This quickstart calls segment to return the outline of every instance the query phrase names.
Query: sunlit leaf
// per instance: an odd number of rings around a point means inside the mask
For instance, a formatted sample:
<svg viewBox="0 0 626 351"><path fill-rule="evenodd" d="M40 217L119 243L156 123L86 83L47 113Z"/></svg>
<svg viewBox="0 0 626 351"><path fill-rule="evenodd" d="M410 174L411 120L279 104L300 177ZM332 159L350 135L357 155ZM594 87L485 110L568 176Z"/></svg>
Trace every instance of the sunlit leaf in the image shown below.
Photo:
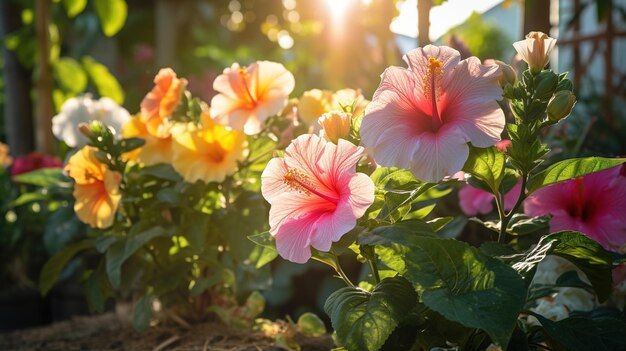
<svg viewBox="0 0 626 351"><path fill-rule="evenodd" d="M66 14L67 12L68 17L72 18L81 13L85 8L87 4L87 0L63 0L63 4L66 9Z"/></svg>
<svg viewBox="0 0 626 351"><path fill-rule="evenodd" d="M107 67L100 63L96 62L93 58L86 56L81 61L86 72L87 72L89 79L94 85L101 96L108 97L115 101L117 103L121 105L124 100L124 93L118 81L109 71Z"/></svg>
<svg viewBox="0 0 626 351"><path fill-rule="evenodd" d="M95 9L101 24L102 29L105 35L109 37L114 35L124 26L127 15L127 5L125 0L94 0Z"/></svg>
<svg viewBox="0 0 626 351"><path fill-rule="evenodd" d="M542 187L599 171L617 166L626 162L626 158L611 158L589 157L587 158L568 159L556 163L534 176L528 183L527 188L529 194Z"/></svg>

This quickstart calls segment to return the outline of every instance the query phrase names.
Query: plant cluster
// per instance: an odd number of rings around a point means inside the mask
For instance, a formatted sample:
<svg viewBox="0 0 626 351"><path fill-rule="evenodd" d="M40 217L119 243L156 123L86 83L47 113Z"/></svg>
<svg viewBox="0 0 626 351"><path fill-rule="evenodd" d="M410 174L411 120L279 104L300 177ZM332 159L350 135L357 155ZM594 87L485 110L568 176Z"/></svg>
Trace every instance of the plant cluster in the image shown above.
<svg viewBox="0 0 626 351"><path fill-rule="evenodd" d="M513 46L530 67L520 75L501 61L483 65L475 56L462 60L455 49L430 45L410 52L405 57L408 68L390 67L382 74L380 85L370 103L356 90L308 90L299 99L287 100L295 85L293 75L277 62L259 61L243 67L235 63L214 80L213 87L218 93L207 105L186 91L187 82L169 69L161 69L135 117L110 101L81 97L68 100L53 121L55 135L73 148L55 186L72 190L73 198L66 204L90 229L46 263L39 283L43 294L51 288L67 264L77 255L82 259L82 276L92 309L100 311L108 297L137 298L134 319L136 329L147 329L155 309L175 319L202 319L212 312L234 327L250 327L264 306L261 294L249 292L265 288L271 278L268 264L278 256L300 264L312 259L328 264L347 285L329 295L324 308L331 320L338 349L354 350L487 349L623 349L626 320L623 312L626 229L626 182L625 159L594 157L562 160L547 167L543 163L550 149L541 139L542 131L568 117L576 101L569 79L545 68L556 40L534 31ZM451 238L459 219L436 216L437 202L462 184L461 207L469 216L489 212L494 199L497 217L470 218L494 233L476 246ZM309 315L301 321L280 323L258 320L255 328L270 334L284 347L298 348L289 338L297 331L319 334L319 321ZM367 273L361 281L352 281L343 271L338 256L351 256L365 264ZM52 174L47 170L29 175L34 179ZM507 122L503 109L510 110L515 118Z"/></svg>

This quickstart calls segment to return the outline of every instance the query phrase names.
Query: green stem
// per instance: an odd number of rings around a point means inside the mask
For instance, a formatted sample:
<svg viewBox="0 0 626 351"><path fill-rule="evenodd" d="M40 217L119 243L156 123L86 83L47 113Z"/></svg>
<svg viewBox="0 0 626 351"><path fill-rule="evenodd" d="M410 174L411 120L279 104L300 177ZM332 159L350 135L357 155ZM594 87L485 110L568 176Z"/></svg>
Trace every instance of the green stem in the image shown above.
<svg viewBox="0 0 626 351"><path fill-rule="evenodd" d="M506 239L508 225L512 217L516 212L526 198L526 186L528 178L526 174L522 172L521 175L522 181L520 193L516 202L512 209L507 213L505 213L504 206L503 196L497 195L496 198L496 202L501 222L499 235L498 238L498 243L504 243Z"/></svg>
<svg viewBox="0 0 626 351"><path fill-rule="evenodd" d="M341 267L337 256L335 256L335 269L341 279L349 286L354 288L355 286L347 276Z"/></svg>
<svg viewBox="0 0 626 351"><path fill-rule="evenodd" d="M376 260L375 258L373 259L369 259L367 260L371 271L374 278L376 284L379 284L381 279L380 278Z"/></svg>

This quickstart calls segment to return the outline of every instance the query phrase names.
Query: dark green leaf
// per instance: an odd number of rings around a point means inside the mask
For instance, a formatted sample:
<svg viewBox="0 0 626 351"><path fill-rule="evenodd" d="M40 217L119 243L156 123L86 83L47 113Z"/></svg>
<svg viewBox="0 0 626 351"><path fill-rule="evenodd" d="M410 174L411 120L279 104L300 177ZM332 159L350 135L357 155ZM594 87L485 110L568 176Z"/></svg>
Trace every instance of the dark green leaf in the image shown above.
<svg viewBox="0 0 626 351"><path fill-rule="evenodd" d="M562 231L543 238L541 243L552 243L550 249L545 253L560 256L571 262L584 272L591 283L601 303L609 297L612 290L612 263L613 255L605 250L595 241L580 233L571 231Z"/></svg>
<svg viewBox="0 0 626 351"><path fill-rule="evenodd" d="M133 319L133 326L136 331L141 332L146 331L150 326L150 320L152 316L152 295L144 295L137 303L135 307Z"/></svg>
<svg viewBox="0 0 626 351"><path fill-rule="evenodd" d="M532 313L539 321L550 339L559 347L558 350L579 351L587 351L592 350L601 351L626 350L626 324L623 320L615 318L590 318L572 317L556 322L548 319L536 313Z"/></svg>
<svg viewBox="0 0 626 351"><path fill-rule="evenodd" d="M39 288L42 295L46 295L53 286L66 264L79 252L93 247L94 243L91 241L82 241L68 246L62 251L52 257L43 267L39 279Z"/></svg>
<svg viewBox="0 0 626 351"><path fill-rule="evenodd" d="M380 349L399 323L413 308L417 302L417 295L408 281L401 277L383 279L374 289L371 294L357 288L348 287L343 288L330 295L325 304L324 309L329 316L340 343L350 351L375 351Z"/></svg>
<svg viewBox="0 0 626 351"><path fill-rule="evenodd" d="M47 251L53 254L60 251L73 239L77 237L84 232L84 225L77 217L72 206L63 206L52 213L49 217L44 231L43 240L44 245Z"/></svg>
<svg viewBox="0 0 626 351"><path fill-rule="evenodd" d="M94 0L95 9L101 24L102 30L106 36L110 37L116 34L124 25L127 15L127 5L125 0Z"/></svg>
<svg viewBox="0 0 626 351"><path fill-rule="evenodd" d="M522 277L510 267L496 259L483 255L476 249L460 241L435 238L426 236L415 236L410 246L393 243L387 248L379 248L377 252L384 263L411 281L419 292L425 305L452 321L458 322L468 327L483 329L496 342L505 348L512 334L520 311L523 306L526 293Z"/></svg>
<svg viewBox="0 0 626 351"><path fill-rule="evenodd" d="M528 183L527 189L529 194L540 188L556 183L564 181L591 173L617 166L626 162L626 158L611 158L589 157L587 158L569 159L558 162L552 165L543 171L534 176Z"/></svg>

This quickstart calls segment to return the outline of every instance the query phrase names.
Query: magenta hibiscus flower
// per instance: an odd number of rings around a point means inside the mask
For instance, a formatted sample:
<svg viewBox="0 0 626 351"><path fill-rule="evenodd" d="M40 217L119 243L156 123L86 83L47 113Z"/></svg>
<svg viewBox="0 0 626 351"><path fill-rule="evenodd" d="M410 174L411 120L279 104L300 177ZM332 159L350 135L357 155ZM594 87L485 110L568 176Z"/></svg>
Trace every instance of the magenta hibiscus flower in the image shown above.
<svg viewBox="0 0 626 351"><path fill-rule="evenodd" d="M277 250L282 257L295 263L305 263L311 256L310 247L323 251L329 251L332 243L337 241L356 225L356 219L361 217L374 200L374 185L371 179L366 175L355 171L356 164L363 154L364 150L340 138L337 145L326 141L315 135L301 135L286 148L284 158L274 158L268 164L262 175L262 194L270 204L270 233L275 237Z"/></svg>
<svg viewBox="0 0 626 351"><path fill-rule="evenodd" d="M418 179L429 182L435 182L460 170L468 157L468 142L477 147L489 147L498 142L505 123L505 117L496 100L501 99L502 90L497 81L501 73L498 66L483 66L475 56L461 61L459 52L451 48L428 45L414 50L403 57L410 68L388 67L381 77L381 82L366 110L361 129L361 139L364 145L373 148L375 161L384 166L394 166L410 169Z"/></svg>
<svg viewBox="0 0 626 351"><path fill-rule="evenodd" d="M525 202L524 208L527 215L534 216L551 215L550 226L550 231L572 230L580 232L595 240L608 250L619 251L626 243L626 166L622 165L605 170L593 173L567 181L551 185L535 191Z"/></svg>

